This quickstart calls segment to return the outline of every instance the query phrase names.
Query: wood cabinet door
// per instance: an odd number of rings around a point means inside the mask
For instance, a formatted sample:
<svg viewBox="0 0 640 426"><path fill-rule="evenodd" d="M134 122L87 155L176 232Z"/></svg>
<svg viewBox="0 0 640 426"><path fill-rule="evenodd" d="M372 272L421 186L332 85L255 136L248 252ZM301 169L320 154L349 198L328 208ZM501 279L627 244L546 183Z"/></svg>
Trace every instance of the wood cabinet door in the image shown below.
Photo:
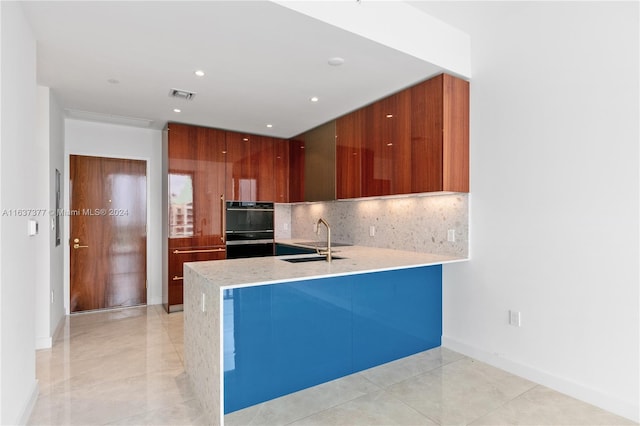
<svg viewBox="0 0 640 426"><path fill-rule="evenodd" d="M362 173L363 153L363 140L365 136L365 116L363 108L341 117L336 120L336 195L338 199L344 199L361 197L363 195L362 191L363 177Z"/></svg>
<svg viewBox="0 0 640 426"><path fill-rule="evenodd" d="M281 203L289 203L289 189L290 153L289 141L281 139L273 139L274 145L274 189L275 197L274 202Z"/></svg>
<svg viewBox="0 0 640 426"><path fill-rule="evenodd" d="M364 196L382 196L402 193L410 189L410 173L406 168L410 161L410 154L406 154L410 146L410 136L408 124L410 123L409 109L405 104L410 98L403 92L379 101L365 108L365 117L366 127L362 168L363 174L362 192Z"/></svg>
<svg viewBox="0 0 640 426"><path fill-rule="evenodd" d="M442 182L443 164L442 160L443 150L442 142L443 134L443 118L442 111L443 107L442 74L411 88L412 95L411 100L412 117L411 126L412 154L412 183L411 192L426 192L441 191L443 187Z"/></svg>
<svg viewBox="0 0 640 426"><path fill-rule="evenodd" d="M225 203L225 181L226 147L225 132L221 130L170 123L169 128L169 142L168 146L169 158L168 166L169 172L168 180L169 186L169 247L184 245L195 247L224 244L224 227L223 222Z"/></svg>
<svg viewBox="0 0 640 426"><path fill-rule="evenodd" d="M270 202L274 202L275 198L275 177L274 173L275 153L274 138L263 136L253 136L250 143L251 151L251 166L252 174L255 179L255 201Z"/></svg>
<svg viewBox="0 0 640 426"><path fill-rule="evenodd" d="M170 248L168 255L169 269L168 267L169 276L168 287L169 285L168 298L168 303L169 307L183 304L183 273L184 263L199 261L220 260L226 258L226 251L224 246L216 247L178 247Z"/></svg>
<svg viewBox="0 0 640 426"><path fill-rule="evenodd" d="M225 243L224 215L226 214L225 207L225 178L226 156L226 137L225 132L220 130L200 127L197 132L195 155L195 173L193 189L194 207L193 205L194 247L199 247Z"/></svg>
<svg viewBox="0 0 640 426"><path fill-rule="evenodd" d="M469 192L469 82L449 75L443 74L443 81L443 191Z"/></svg>
<svg viewBox="0 0 640 426"><path fill-rule="evenodd" d="M226 132L227 148L226 179L226 194L227 200L240 201L255 201L257 196L256 191L256 177L252 174L251 165L251 141L254 135L245 134L234 132Z"/></svg>
<svg viewBox="0 0 640 426"><path fill-rule="evenodd" d="M304 192L305 182L305 147L304 140L300 139L291 139L289 142L289 202L302 202L305 198Z"/></svg>
<svg viewBox="0 0 640 426"><path fill-rule="evenodd" d="M388 194L393 195L410 193L412 177L411 126L411 90L404 90L386 98L381 103L383 110L379 118L383 120L382 130L383 140L382 149L386 150L386 156L389 164L390 186Z"/></svg>

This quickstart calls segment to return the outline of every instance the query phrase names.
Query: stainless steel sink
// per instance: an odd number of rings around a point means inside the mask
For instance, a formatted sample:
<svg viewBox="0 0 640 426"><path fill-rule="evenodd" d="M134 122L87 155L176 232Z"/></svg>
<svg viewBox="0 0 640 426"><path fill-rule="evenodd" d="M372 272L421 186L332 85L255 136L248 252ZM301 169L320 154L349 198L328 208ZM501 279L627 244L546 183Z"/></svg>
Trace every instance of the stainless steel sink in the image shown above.
<svg viewBox="0 0 640 426"><path fill-rule="evenodd" d="M313 255L315 256L297 257L295 258L279 259L290 263L299 263L312 262L325 261L326 263L326 256L325 256ZM344 258L342 257L336 256L332 256L332 260L339 260Z"/></svg>

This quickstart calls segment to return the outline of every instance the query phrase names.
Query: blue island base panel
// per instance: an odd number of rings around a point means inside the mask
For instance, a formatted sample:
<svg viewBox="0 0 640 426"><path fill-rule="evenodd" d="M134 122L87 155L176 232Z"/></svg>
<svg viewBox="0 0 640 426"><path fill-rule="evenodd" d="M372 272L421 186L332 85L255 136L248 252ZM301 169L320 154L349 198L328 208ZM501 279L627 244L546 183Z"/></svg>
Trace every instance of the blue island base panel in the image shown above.
<svg viewBox="0 0 640 426"><path fill-rule="evenodd" d="M224 357L224 414L228 413L429 349L440 346L442 331L442 266L423 267L242 288L225 291L223 303Z"/></svg>

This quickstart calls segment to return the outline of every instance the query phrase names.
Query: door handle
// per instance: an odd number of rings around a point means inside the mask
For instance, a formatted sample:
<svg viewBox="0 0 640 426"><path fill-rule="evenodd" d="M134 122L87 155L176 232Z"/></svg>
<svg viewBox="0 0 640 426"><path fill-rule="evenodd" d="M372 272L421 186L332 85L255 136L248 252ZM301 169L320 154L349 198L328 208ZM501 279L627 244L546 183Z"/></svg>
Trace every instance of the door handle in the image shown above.
<svg viewBox="0 0 640 426"><path fill-rule="evenodd" d="M225 243L226 223L226 206L225 195L221 194L220 198L221 202L221 242Z"/></svg>
<svg viewBox="0 0 640 426"><path fill-rule="evenodd" d="M80 240L77 238L75 238L73 248L76 249L82 248L86 248L89 246L85 245L81 245L79 244Z"/></svg>

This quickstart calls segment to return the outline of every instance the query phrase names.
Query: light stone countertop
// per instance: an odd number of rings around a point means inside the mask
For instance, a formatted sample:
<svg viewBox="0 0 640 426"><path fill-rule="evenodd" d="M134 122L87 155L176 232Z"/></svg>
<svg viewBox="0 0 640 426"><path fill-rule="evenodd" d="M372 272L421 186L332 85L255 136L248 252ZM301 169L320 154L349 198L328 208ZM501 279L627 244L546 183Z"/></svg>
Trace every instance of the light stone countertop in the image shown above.
<svg viewBox="0 0 640 426"><path fill-rule="evenodd" d="M334 254L344 259L336 259L329 263L324 261L295 263L287 262L281 259L311 256L306 254L238 259L232 259L189 263L185 265L206 279L212 284L224 289L262 285L278 283L375 272L465 261L469 258L360 246L340 246L333 249ZM301 240L279 240L278 243L293 245L299 245Z"/></svg>

